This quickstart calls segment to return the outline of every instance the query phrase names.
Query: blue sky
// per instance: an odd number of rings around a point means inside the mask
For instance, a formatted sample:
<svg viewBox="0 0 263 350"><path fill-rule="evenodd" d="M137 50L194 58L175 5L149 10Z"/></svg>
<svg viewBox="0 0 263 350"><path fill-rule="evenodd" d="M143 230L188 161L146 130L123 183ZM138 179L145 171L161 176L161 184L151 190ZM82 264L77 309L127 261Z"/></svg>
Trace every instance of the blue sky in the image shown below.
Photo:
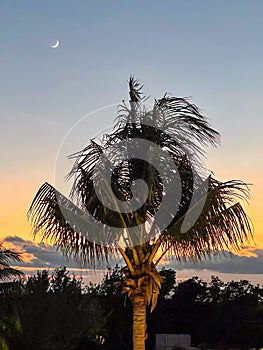
<svg viewBox="0 0 263 350"><path fill-rule="evenodd" d="M249 140L255 150L258 146L262 121L260 110L263 72L262 66L263 48L263 5L261 1L235 1L162 1L116 1L112 2L92 1L44 1L2 2L0 6L1 18L0 40L2 45L2 52L0 58L1 75L3 83L0 87L2 121L6 124L17 124L17 130L12 130L14 137L19 140L27 138L26 144L30 147L35 138L31 131L40 138L41 153L46 146L43 139L48 135L50 140L48 147L52 148L69 127L82 116L97 108L120 101L126 97L128 76L132 73L146 84L145 90L153 97L159 97L166 91L183 96L193 96L193 100L205 110L212 119L213 124L223 135L225 139L242 139L249 132L253 133L253 138ZM52 50L49 46L57 40L61 39L61 46L56 50ZM55 124L51 134L49 127ZM243 149L247 148L243 142Z"/></svg>
<svg viewBox="0 0 263 350"><path fill-rule="evenodd" d="M263 1L245 1L241 0L219 1L192 0L182 1L82 1L24 1L0 2L0 71L1 165L1 200L0 233L2 237L16 235L30 239L30 230L25 217L26 212L35 192L44 181L54 182L54 171L57 152L64 137L71 127L84 116L99 108L120 102L127 97L127 79L132 73L145 84L144 91L153 98L159 98L166 92L181 96L192 96L192 101L203 109L204 113L209 116L211 124L222 134L222 147L208 153L208 166L215 171L215 175L221 179L240 178L253 184L248 211L254 222L256 239L259 249L263 248L263 228L261 199L263 194L262 135L263 27ZM113 112L108 116L97 115L91 118L86 131L87 138L93 137L98 131L111 124L115 116ZM50 47L58 38L62 44L55 50Z"/></svg>

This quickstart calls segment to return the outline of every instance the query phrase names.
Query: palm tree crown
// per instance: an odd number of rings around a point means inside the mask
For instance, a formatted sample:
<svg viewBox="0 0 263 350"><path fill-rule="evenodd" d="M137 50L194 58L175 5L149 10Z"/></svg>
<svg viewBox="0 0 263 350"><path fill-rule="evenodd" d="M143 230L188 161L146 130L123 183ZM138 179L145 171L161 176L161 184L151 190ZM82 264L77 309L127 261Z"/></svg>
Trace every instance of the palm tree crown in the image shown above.
<svg viewBox="0 0 263 350"><path fill-rule="evenodd" d="M2 244L1 242L0 245L0 281L2 282L6 282L15 277L18 277L24 274L20 271L9 266L14 262L21 262L22 260L20 253L17 252L13 250L5 249Z"/></svg>

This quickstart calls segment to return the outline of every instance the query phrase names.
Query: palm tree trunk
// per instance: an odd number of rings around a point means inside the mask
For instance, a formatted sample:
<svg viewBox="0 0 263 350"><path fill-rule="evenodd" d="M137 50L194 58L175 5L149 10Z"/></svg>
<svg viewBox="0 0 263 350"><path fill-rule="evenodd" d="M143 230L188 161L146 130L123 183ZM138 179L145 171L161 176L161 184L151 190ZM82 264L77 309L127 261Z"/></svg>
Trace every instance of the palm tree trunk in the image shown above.
<svg viewBox="0 0 263 350"><path fill-rule="evenodd" d="M133 350L145 350L145 344L146 324L146 299L144 296L138 295L140 296L136 295L132 298L133 306Z"/></svg>

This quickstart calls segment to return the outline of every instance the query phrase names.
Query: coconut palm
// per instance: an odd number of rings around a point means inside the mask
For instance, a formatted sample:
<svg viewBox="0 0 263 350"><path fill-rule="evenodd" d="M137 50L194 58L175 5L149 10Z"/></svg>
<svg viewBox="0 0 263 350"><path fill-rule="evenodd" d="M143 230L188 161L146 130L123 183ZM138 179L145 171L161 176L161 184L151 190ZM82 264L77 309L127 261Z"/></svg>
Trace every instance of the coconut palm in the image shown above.
<svg viewBox="0 0 263 350"><path fill-rule="evenodd" d="M229 250L240 250L243 244L247 244L252 236L249 220L239 200L247 197L248 191L246 184L236 180L220 182L211 175L205 176L201 161L204 151L203 146L217 145L219 134L209 126L207 121L197 107L184 98L173 97L166 94L163 98L156 100L150 110L146 109L139 82L132 77L129 79L130 101L121 105L116 124L111 134L105 135L99 143L92 140L88 146L78 153L70 156L76 160L69 177L74 176L74 183L69 199L47 183L43 184L36 195L29 210L29 217L32 221L34 236L40 231L43 239L51 241L68 256L72 255L85 264L92 264L95 268L101 261L107 261L110 256L122 256L126 265L123 270L124 276L123 292L128 294L133 304L133 347L137 350L145 350L146 324L146 310L148 305L152 311L156 306L162 279L157 270L157 265L165 256L179 260L191 259L199 260L214 253ZM145 196L144 186L138 187L138 179L144 180L149 188ZM107 173L112 174L109 180Z"/></svg>
<svg viewBox="0 0 263 350"><path fill-rule="evenodd" d="M11 267L10 268L10 264L22 261L21 254L15 251L4 248L1 242L0 243L0 295L1 293L0 304L0 348L4 350L9 350L7 339L14 334L21 331L21 325L19 316L17 311L14 305L6 298L5 293L7 289L12 284L11 280L17 277L20 277L24 274L20 271ZM9 283L2 283L7 282Z"/></svg>
<svg viewBox="0 0 263 350"><path fill-rule="evenodd" d="M11 267L10 268L10 264L17 262L21 262L22 261L21 254L13 250L5 249L0 241L0 281L2 282L6 282L16 277L19 277L24 274L20 271Z"/></svg>

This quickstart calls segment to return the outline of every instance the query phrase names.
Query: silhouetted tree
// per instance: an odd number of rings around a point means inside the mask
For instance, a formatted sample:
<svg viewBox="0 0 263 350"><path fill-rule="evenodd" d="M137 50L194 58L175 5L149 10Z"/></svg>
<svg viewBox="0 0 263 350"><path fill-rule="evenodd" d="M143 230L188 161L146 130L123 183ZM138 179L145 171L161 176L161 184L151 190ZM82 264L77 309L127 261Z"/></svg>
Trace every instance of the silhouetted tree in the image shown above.
<svg viewBox="0 0 263 350"><path fill-rule="evenodd" d="M84 264L107 260L109 255L122 256L126 264L124 283L124 290L131 299L133 307L133 350L145 350L146 316L146 308L149 304L152 311L156 306L162 279L156 268L164 254L173 255L178 259L192 258L200 259L211 252L223 248L239 249L248 239L251 233L249 221L240 203L236 203L234 199L246 196L246 188L241 181L220 182L211 176L207 179L208 183L208 190L204 191L205 178L199 175L193 180L194 174L202 173L199 158L203 153L203 145L216 145L218 133L210 127L198 108L183 98L172 97L165 94L163 98L155 100L152 110L148 110L144 107L140 83L131 77L129 81L130 94L130 105L123 104L113 133L104 135L100 145L92 140L88 146L73 156L76 160L70 175L75 177L70 201L49 184L45 183L38 191L29 210L29 215L32 220L35 234L41 231L43 239L50 239L66 254L71 254L80 259ZM162 227L154 219L165 198L167 198L166 214L172 219L168 226ZM140 194L133 195L133 185L139 178L147 184L149 190L145 202L141 204ZM200 202L204 204L202 213L192 226L188 218L192 215ZM175 170L181 181L182 192L180 197L172 181L175 175ZM137 140L144 140L158 146L158 151L153 147L143 147ZM92 237L98 227L99 220L103 234L100 239L101 230L96 237L97 241ZM139 209L135 212L127 209L132 200ZM107 184L105 168L111 171L111 183ZM100 197L113 204L112 209L101 202ZM119 244L120 240L127 243L124 250ZM119 228L118 234L112 232L111 227ZM136 149L143 153L142 157L136 156ZM125 206L124 210L120 210L120 202ZM187 233L182 227L186 224L188 228ZM178 209L175 215L173 210L178 204ZM159 170L152 165L158 164ZM135 234L130 234L133 227ZM198 199L193 195L199 193ZM129 139L134 141L131 146ZM88 219L87 212L92 218Z"/></svg>
<svg viewBox="0 0 263 350"><path fill-rule="evenodd" d="M21 254L13 250L8 249L4 248L2 243L0 241L0 282L13 280L12 279L15 277L19 277L23 275L23 272L20 271L11 267L10 265L15 263L17 262L21 262L22 260Z"/></svg>

